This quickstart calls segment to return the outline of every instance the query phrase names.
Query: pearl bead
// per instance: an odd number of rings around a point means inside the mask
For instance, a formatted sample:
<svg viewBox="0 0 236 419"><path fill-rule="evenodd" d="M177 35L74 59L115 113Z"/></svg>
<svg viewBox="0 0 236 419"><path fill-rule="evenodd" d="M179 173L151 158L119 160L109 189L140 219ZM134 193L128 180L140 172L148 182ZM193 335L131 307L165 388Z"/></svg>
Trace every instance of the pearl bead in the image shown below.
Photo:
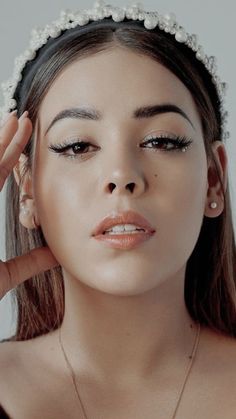
<svg viewBox="0 0 236 419"><path fill-rule="evenodd" d="M146 17L144 21L144 24L145 28L149 29L153 29L157 26L158 22L158 19L155 17L149 16L151 17Z"/></svg>
<svg viewBox="0 0 236 419"><path fill-rule="evenodd" d="M176 22L176 17L174 13L169 13L164 15L164 19L167 25L168 23L168 26L173 26Z"/></svg>
<svg viewBox="0 0 236 419"><path fill-rule="evenodd" d="M125 11L114 11L112 14L112 18L115 22L119 22L124 20L125 16Z"/></svg>
<svg viewBox="0 0 236 419"><path fill-rule="evenodd" d="M80 26L82 26L86 25L89 21L89 16L84 14L81 14L81 15L77 17L77 20Z"/></svg>
<svg viewBox="0 0 236 419"><path fill-rule="evenodd" d="M187 41L187 36L186 32L182 29L181 29L177 31L175 35L175 39L179 42L183 43Z"/></svg>
<svg viewBox="0 0 236 419"><path fill-rule="evenodd" d="M22 215L26 216L30 214L30 210L26 207L24 206L26 205L22 204L20 206L20 210Z"/></svg>
<svg viewBox="0 0 236 419"><path fill-rule="evenodd" d="M53 27L55 28L51 28L49 31L49 33L50 37L54 38L58 37L61 33L61 30L57 27Z"/></svg>
<svg viewBox="0 0 236 419"><path fill-rule="evenodd" d="M105 17L104 16L103 10L98 9L95 14L94 16L94 20L101 20Z"/></svg>
<svg viewBox="0 0 236 419"><path fill-rule="evenodd" d="M205 58L205 54L202 46L199 46L197 51L196 56L199 60L203 60Z"/></svg>
<svg viewBox="0 0 236 419"><path fill-rule="evenodd" d="M108 17L112 15L112 10L109 6L105 6L103 10L104 12L104 17Z"/></svg>
<svg viewBox="0 0 236 419"><path fill-rule="evenodd" d="M216 202L212 202L210 205L211 208L214 209L217 207L217 203Z"/></svg>

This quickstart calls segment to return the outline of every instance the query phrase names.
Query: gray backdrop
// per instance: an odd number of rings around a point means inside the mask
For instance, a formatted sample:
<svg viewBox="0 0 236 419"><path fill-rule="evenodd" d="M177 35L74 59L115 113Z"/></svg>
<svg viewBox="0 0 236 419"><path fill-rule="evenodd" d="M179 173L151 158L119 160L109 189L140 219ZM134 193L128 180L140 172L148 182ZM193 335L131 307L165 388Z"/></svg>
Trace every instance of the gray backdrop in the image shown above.
<svg viewBox="0 0 236 419"><path fill-rule="evenodd" d="M236 198L236 167L234 163L236 155L236 142L235 138L236 130L235 116L233 112L235 108L236 87L235 76L236 72L235 43L235 32L234 28L235 24L236 8L234 0L217 1L213 0L170 0L161 0L157 1L147 0L142 2L147 10L158 10L162 13L173 11L176 15L179 23L183 25L188 32L199 34L199 39L208 55L215 55L218 60L218 71L221 78L229 84L227 96L227 107L229 111L229 129L231 133L231 137L226 146L228 152L230 188L233 203L234 227L236 223ZM0 0L0 51L1 55L0 72L0 82L11 77L15 57L21 54L28 46L29 37L32 27L43 26L59 17L60 10L68 8L74 10L92 7L93 2L70 0L46 0L34 1L30 0L12 1ZM0 339L14 334L16 314L12 312L10 301L11 291L0 301ZM0 194L0 259L5 260L4 241L4 207L5 187ZM111 1L106 2L121 6L128 4L124 1ZM2 106L2 97L0 93L0 101Z"/></svg>

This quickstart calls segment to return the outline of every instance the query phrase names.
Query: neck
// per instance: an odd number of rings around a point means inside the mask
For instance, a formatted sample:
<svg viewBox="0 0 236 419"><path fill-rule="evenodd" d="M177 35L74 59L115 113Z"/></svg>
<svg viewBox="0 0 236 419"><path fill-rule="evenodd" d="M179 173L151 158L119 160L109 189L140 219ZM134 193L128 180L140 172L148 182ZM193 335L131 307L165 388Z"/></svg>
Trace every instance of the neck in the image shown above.
<svg viewBox="0 0 236 419"><path fill-rule="evenodd" d="M160 371L167 368L171 371L181 364L185 369L187 360L192 351L197 329L197 326L188 314L184 301L184 272L182 271L174 278L164 282L154 289L140 295L124 296L111 295L91 288L72 277L64 271L65 291L65 312L61 330L61 334L63 345L75 372L79 374L83 370L107 381L107 376L111 380L128 382L129 377L144 381L155 372L158 376Z"/></svg>

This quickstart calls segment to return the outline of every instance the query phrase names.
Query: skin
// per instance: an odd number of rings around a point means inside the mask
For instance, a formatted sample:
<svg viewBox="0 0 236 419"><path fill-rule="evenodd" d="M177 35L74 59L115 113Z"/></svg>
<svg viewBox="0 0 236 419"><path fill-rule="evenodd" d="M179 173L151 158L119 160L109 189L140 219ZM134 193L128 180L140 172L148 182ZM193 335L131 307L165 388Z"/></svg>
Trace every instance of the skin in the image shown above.
<svg viewBox="0 0 236 419"><path fill-rule="evenodd" d="M32 133L32 124L28 117L28 112L26 111L17 121L17 118L14 111L7 116L7 117L0 129L0 191L1 191L7 178L15 165L14 174L19 182L19 166L24 158L22 152ZM58 265L58 263L51 251L48 247L38 247L40 248L33 249L26 254L11 259L4 262L0 259L0 301L7 292L22 282L34 275Z"/></svg>
<svg viewBox="0 0 236 419"><path fill-rule="evenodd" d="M220 215L224 207L219 181L215 174L213 162L206 160L200 117L190 92L178 78L157 62L123 48L116 47L98 54L78 60L68 66L57 78L47 93L40 107L36 127L37 131L33 172L32 176L24 180L22 192L30 195L25 204L34 210L37 222L41 227L51 252L63 269L65 288L65 313L61 329L64 348L76 373L97 380L107 388L114 385L127 391L140 389L146 384L160 386L168 373L170 377L174 370L178 379L173 381L173 386L179 387L179 379L186 370L194 342L197 328L187 311L184 302L184 281L186 264L196 244L204 216L215 217ZM122 210L133 209L147 218L157 232L152 238L138 247L130 250L111 249L91 237L92 230L103 217L114 210ZM191 137L192 143L185 153L177 150L166 152L160 149L139 148L148 135L162 133ZM93 144L84 158L71 159L58 156L47 148L50 144L57 145L64 140L78 137ZM59 121L44 135L53 118L63 109L77 106L88 106L96 108L104 115L101 121L82 120L69 118ZM131 115L138 106L171 103L180 107L190 118L192 125L183 116L172 112L141 120L132 120ZM225 189L227 180L227 157L224 144L217 140L212 147L219 166ZM66 366L58 346L58 330L49 335L51 346L55 353L51 363L59 374L65 372ZM30 228L31 218L20 213L20 221L25 227ZM15 177L18 182L21 164L21 160L14 169ZM201 342L207 339L207 331L202 329ZM136 185L132 191L125 187L131 181ZM217 209L211 209L209 205L213 201L218 203ZM116 187L108 188L112 182Z"/></svg>

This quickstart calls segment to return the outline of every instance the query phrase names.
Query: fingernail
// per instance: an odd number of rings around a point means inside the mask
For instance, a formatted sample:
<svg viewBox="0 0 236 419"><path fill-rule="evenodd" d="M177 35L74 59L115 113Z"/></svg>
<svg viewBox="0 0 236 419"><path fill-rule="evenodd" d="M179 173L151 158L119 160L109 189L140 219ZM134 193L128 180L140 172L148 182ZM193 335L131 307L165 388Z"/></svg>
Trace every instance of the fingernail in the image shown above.
<svg viewBox="0 0 236 419"><path fill-rule="evenodd" d="M28 111L25 111L21 116L19 119L19 121L21 121L28 116Z"/></svg>
<svg viewBox="0 0 236 419"><path fill-rule="evenodd" d="M17 110L14 110L8 115L13 116L13 115L16 116L17 114Z"/></svg>

